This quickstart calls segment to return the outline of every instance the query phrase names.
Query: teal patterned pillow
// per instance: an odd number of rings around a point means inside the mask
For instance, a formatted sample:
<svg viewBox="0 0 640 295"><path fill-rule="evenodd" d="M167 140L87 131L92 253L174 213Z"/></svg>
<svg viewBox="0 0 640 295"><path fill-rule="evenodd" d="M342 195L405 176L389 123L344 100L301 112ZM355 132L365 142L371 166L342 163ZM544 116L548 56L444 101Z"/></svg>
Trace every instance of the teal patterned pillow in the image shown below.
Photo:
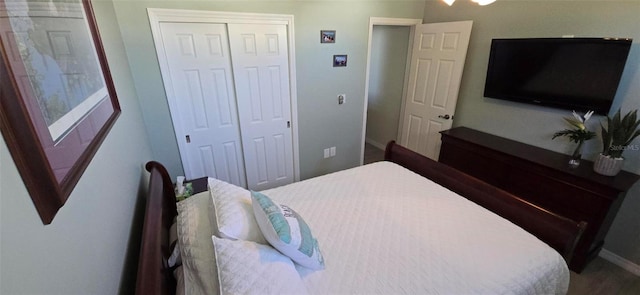
<svg viewBox="0 0 640 295"><path fill-rule="evenodd" d="M299 214L287 206L275 204L269 197L261 193L251 191L253 211L258 224L266 240L275 248L298 264L311 269L324 269L324 260L319 248L317 240L314 238L309 227Z"/></svg>

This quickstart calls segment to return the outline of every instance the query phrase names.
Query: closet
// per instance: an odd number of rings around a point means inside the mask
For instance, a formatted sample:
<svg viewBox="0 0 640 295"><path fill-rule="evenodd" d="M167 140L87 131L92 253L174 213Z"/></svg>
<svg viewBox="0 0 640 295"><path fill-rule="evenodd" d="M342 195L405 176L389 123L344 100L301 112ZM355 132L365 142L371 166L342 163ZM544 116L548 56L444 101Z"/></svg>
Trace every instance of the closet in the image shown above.
<svg viewBox="0 0 640 295"><path fill-rule="evenodd" d="M294 182L294 158L289 58L287 25L272 22L244 21L240 23L199 21L195 22L158 21L155 28L154 37L168 102L185 174L188 179L210 176L253 190L262 190Z"/></svg>

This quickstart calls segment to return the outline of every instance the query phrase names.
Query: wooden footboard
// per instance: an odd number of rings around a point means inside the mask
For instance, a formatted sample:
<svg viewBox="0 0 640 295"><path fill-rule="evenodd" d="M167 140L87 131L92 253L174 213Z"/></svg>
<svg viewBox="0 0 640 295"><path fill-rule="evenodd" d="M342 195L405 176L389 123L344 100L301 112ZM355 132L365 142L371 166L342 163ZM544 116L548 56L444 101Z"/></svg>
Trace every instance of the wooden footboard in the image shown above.
<svg viewBox="0 0 640 295"><path fill-rule="evenodd" d="M584 221L577 222L544 209L455 169L451 167L418 154L391 141L387 144L385 152L385 160L396 163L441 185L457 193L516 224L542 240L561 254L568 263L575 247L587 225Z"/></svg>
<svg viewBox="0 0 640 295"><path fill-rule="evenodd" d="M164 166L157 162L153 161L147 163L145 167L150 173L146 210L144 219L143 232L138 267L136 289L136 294L175 294L176 283L167 262L171 251L169 243L169 230L177 213L175 195L171 180Z"/></svg>

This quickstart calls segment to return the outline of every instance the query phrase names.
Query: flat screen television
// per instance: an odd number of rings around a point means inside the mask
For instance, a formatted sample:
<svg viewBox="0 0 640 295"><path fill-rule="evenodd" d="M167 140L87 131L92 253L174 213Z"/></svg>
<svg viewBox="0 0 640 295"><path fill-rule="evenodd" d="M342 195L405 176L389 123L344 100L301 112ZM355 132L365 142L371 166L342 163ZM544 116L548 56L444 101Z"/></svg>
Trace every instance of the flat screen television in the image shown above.
<svg viewBox="0 0 640 295"><path fill-rule="evenodd" d="M633 39L591 38L529 38L527 39L493 39L492 41L484 92L485 97L514 101L580 111L592 110L597 113L605 115L609 112L619 84L631 45Z"/></svg>

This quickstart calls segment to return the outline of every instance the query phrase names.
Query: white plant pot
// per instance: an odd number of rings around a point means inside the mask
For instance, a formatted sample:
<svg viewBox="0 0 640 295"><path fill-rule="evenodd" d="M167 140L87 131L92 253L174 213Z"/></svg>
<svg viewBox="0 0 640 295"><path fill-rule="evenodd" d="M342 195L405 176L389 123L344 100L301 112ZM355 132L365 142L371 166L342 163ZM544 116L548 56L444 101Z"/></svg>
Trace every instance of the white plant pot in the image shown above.
<svg viewBox="0 0 640 295"><path fill-rule="evenodd" d="M624 162L624 158L614 158L600 154L595 160L593 168L595 172L603 175L610 176L614 176L618 174L622 167Z"/></svg>

